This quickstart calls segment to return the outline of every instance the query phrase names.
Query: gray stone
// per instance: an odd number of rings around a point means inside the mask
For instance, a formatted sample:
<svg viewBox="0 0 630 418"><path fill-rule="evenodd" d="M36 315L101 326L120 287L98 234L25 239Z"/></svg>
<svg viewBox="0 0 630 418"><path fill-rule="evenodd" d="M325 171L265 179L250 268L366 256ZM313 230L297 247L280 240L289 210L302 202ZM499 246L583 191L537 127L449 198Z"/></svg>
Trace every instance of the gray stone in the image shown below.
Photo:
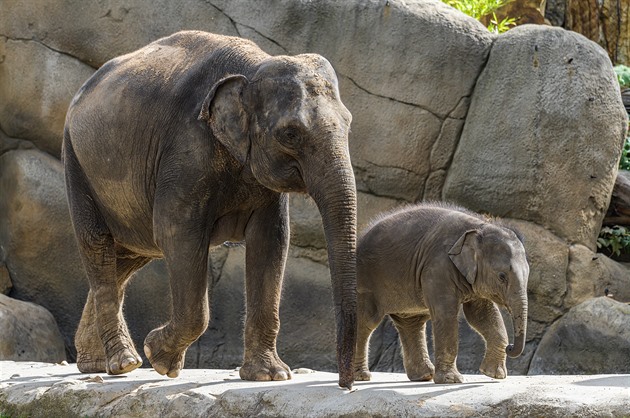
<svg viewBox="0 0 630 418"><path fill-rule="evenodd" d="M372 382L358 382L352 392L338 389L336 374L321 372L294 374L292 380L280 382L251 382L239 380L236 370L185 370L175 379L159 376L152 370L139 369L124 378L99 374L80 374L75 365L59 366L36 363L5 362L0 362L0 413L10 416L109 417L136 416L201 417L263 416L268 417L468 417L491 416L536 416L625 417L630 409L630 375L552 376L512 376L500 381L480 375L465 375L465 384L437 385L430 382L409 382L403 373L374 373Z"/></svg>
<svg viewBox="0 0 630 418"><path fill-rule="evenodd" d="M62 167L58 160L38 150L14 150L0 156L0 241L4 251L4 261L10 273L13 285L11 296L17 299L33 302L46 308L54 315L64 336L66 346L70 348L87 293L87 286L77 248L67 206Z"/></svg>
<svg viewBox="0 0 630 418"><path fill-rule="evenodd" d="M567 274L567 293L564 300L565 307L570 308L592 298L605 295L606 290L617 300L630 301L630 264L617 263L601 253L595 253L581 245L571 245L569 249L569 262Z"/></svg>
<svg viewBox="0 0 630 418"><path fill-rule="evenodd" d="M0 37L0 98L0 125L7 135L27 139L36 144L38 148L58 157L60 154L66 110L72 98L81 85L90 77L94 69L73 58L52 50L38 41L22 39L17 40Z"/></svg>
<svg viewBox="0 0 630 418"><path fill-rule="evenodd" d="M33 0L21 1L0 1L0 35L15 39L32 39L66 55L76 58L96 69L113 57L133 51L159 38L183 29L202 29L230 35L238 34L233 22L212 4L197 0L186 0L175 2L167 0L144 0L129 2L87 2L80 0L56 2L44 5Z"/></svg>
<svg viewBox="0 0 630 418"><path fill-rule="evenodd" d="M0 360L47 362L56 363L66 360L63 338L51 313L44 308L35 304L14 299L0 293L0 336Z"/></svg>
<svg viewBox="0 0 630 418"><path fill-rule="evenodd" d="M488 212L501 217L524 219L545 227L567 241L581 244L593 250L610 198L615 179L615 171L626 130L627 120L609 58L602 48L578 34L561 29L534 25L525 25L514 28L498 37L493 46L486 66L477 83L461 138L445 183L443 197L475 210Z"/></svg>
<svg viewBox="0 0 630 418"><path fill-rule="evenodd" d="M607 373L630 373L630 306L626 303L622 303L606 297L599 297L587 301L574 307L558 321L551 326L541 341L533 358L529 371L529 375L548 374L584 374Z"/></svg>

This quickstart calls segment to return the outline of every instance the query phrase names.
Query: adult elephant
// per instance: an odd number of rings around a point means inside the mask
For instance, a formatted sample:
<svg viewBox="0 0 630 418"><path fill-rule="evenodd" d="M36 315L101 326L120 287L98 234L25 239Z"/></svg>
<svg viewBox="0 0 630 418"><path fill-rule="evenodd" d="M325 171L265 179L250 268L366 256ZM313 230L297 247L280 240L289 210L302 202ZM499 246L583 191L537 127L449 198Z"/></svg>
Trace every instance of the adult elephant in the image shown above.
<svg viewBox="0 0 630 418"><path fill-rule="evenodd" d="M183 367L186 349L206 330L209 320L207 265L209 248L227 241L246 241L246 306L244 361L239 373L243 380L283 380L291 378L290 368L276 355L280 294L289 244L288 192L306 192L313 198L321 212L328 248L337 326L337 349L340 386L350 388L353 382L351 364L354 351L356 327L356 189L347 146L351 115L340 99L336 76L329 62L319 55L270 56L248 40L187 30L159 40L139 50L107 62L81 88L70 105L65 125L63 157L71 216L91 288L76 335L77 363L81 372L127 373L143 363L134 347L121 311L128 276L153 258L164 258L169 272L172 295L172 316L168 323L150 332L145 340L144 352L156 371L175 378Z"/></svg>

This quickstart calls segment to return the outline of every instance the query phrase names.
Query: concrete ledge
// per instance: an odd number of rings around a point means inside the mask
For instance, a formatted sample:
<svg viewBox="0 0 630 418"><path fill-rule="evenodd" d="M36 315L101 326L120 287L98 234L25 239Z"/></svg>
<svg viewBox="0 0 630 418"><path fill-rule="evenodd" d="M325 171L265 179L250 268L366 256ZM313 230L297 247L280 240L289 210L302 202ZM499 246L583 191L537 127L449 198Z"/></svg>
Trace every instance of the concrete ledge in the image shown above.
<svg viewBox="0 0 630 418"><path fill-rule="evenodd" d="M123 376L108 376L104 374L80 374L75 365L56 365L41 363L0 361L0 413L13 417L86 417L197 417L248 416L325 417L336 416L457 417L480 416L628 416L630 412L630 375L550 376L510 376L505 380L494 380L481 375L466 375L464 384L438 385L431 382L410 382L403 373L373 373L373 382L358 382L352 392L338 389L336 374L323 372L296 374L288 382L249 382L240 380L235 370L185 369L177 379L161 377L151 369L140 369Z"/></svg>

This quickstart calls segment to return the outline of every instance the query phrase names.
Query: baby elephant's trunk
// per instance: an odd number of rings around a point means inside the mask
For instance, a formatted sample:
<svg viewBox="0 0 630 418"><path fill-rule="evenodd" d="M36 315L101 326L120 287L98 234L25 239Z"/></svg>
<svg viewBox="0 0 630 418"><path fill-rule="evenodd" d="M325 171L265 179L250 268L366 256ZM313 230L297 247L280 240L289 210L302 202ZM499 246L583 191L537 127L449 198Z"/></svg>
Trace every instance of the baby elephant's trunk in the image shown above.
<svg viewBox="0 0 630 418"><path fill-rule="evenodd" d="M509 344L506 348L506 352L509 357L514 358L520 356L524 348L525 338L525 334L520 334L522 335L517 335L515 338L514 344Z"/></svg>
<svg viewBox="0 0 630 418"><path fill-rule="evenodd" d="M509 357L514 358L519 356L522 354L525 344L527 324L527 310L528 312L527 295L525 294L515 298L514 302L510 302L510 311L512 318L514 329L514 344L509 344L506 348L506 352Z"/></svg>

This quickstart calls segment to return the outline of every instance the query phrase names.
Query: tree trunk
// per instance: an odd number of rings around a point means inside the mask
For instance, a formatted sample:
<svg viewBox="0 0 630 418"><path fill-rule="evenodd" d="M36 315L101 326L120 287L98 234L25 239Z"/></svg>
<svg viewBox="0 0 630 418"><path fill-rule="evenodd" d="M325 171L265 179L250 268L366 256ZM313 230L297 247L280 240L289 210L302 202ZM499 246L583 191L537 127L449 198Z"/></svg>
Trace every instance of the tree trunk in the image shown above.
<svg viewBox="0 0 630 418"><path fill-rule="evenodd" d="M578 32L601 45L608 53L613 64L619 64L630 65L630 2L626 0L566 0L554 2L555 10L549 10L550 15L559 16L564 15L564 22L552 22L562 26L566 29ZM562 14L563 2L564 4L564 14Z"/></svg>

